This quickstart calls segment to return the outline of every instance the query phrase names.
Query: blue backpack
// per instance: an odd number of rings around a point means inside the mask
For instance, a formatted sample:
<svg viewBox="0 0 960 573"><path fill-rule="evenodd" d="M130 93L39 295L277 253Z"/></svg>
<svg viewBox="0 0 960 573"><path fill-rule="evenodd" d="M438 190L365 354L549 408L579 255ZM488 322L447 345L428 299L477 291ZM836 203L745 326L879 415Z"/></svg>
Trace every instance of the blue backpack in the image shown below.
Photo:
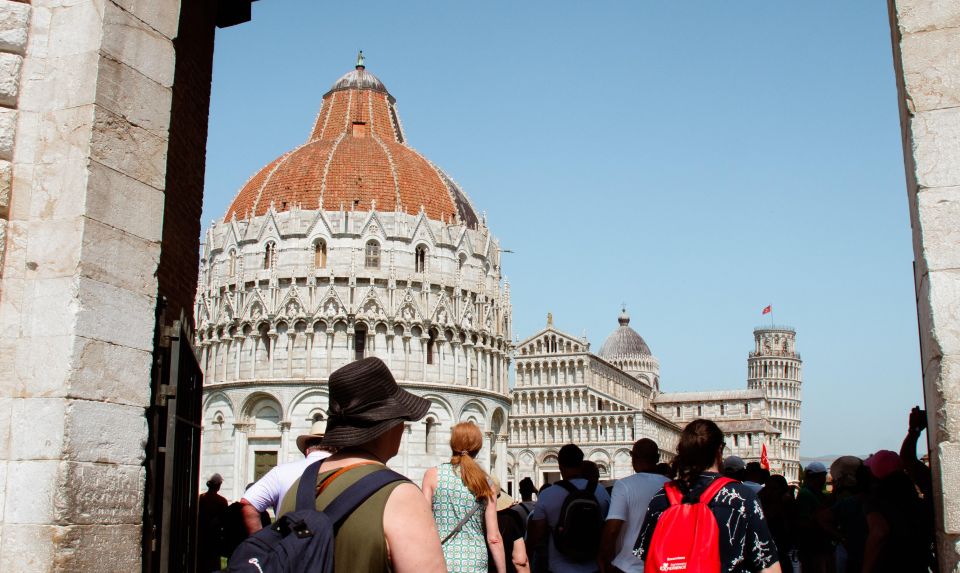
<svg viewBox="0 0 960 573"><path fill-rule="evenodd" d="M317 478L322 459L307 467L301 477L297 491L295 511L283 515L270 527L261 530L238 545L229 560L227 571L231 573L263 573L334 572L334 540L336 532L349 515L367 499L387 484L397 481L407 481L405 477L389 469L384 469L368 474L347 488L322 511L316 510L316 494Z"/></svg>

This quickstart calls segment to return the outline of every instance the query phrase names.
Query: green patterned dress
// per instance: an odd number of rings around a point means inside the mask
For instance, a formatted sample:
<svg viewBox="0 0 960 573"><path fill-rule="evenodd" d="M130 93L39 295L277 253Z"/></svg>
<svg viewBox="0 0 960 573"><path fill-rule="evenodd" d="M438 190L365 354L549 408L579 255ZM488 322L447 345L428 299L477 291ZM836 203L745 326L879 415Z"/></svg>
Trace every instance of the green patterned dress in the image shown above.
<svg viewBox="0 0 960 573"><path fill-rule="evenodd" d="M441 539L445 538L474 506L476 499L463 482L459 474L459 470L447 462L438 467L438 485L432 500L432 508L438 531ZM486 538L483 527L484 511L481 507L458 533L443 545L443 551L449 573L486 573L488 568Z"/></svg>

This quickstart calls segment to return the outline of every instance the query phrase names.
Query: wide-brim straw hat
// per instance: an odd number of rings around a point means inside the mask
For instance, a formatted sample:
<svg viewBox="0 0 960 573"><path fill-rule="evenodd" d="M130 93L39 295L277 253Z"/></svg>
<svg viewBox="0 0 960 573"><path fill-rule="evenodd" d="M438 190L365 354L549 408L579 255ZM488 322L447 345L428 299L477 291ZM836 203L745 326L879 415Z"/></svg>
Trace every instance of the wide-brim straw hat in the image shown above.
<svg viewBox="0 0 960 573"><path fill-rule="evenodd" d="M341 448L359 445L370 441L380 436L400 421L415 421L425 416L429 410L430 402L399 387L388 367L379 358L371 357L350 363L332 373L329 380L330 396L328 417L326 431L322 441L324 447Z"/></svg>
<svg viewBox="0 0 960 573"><path fill-rule="evenodd" d="M326 428L326 422L322 420L318 420L313 423L309 434L299 435L296 440L296 444L301 453L306 454L306 448L309 441L316 440L320 440L324 437Z"/></svg>

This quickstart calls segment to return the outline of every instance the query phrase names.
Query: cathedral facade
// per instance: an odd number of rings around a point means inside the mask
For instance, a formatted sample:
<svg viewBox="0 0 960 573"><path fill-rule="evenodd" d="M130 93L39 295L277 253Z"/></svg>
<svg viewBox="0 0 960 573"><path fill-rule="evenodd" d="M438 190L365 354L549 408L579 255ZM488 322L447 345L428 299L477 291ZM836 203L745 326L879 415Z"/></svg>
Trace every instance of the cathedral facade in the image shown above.
<svg viewBox="0 0 960 573"><path fill-rule="evenodd" d="M223 474L225 495L234 499L272 466L300 457L294 440L326 417L329 373L359 357L378 356L388 364L401 386L432 401L426 419L407 424L403 447L391 466L418 481L424 471L449 457L448 437L451 426L462 420L476 421L488 438L479 460L503 481L505 476L511 317L509 287L501 278L499 243L465 194L448 175L409 146L392 94L361 63L327 91L308 141L271 162L248 180L224 215L205 234L195 312L204 379L202 475Z"/></svg>
<svg viewBox="0 0 960 573"><path fill-rule="evenodd" d="M629 451L635 439L651 438L660 446L662 462L675 457L677 441L684 425L697 417L713 419L726 434L727 455L738 455L746 461L760 461L764 450L772 472L782 474L792 483L799 478L799 445L801 360L795 348L795 330L787 327L757 328L754 333L755 346L748 356L747 387L743 389L697 392L661 392L659 363L642 337L629 326L630 317L623 311L618 319L619 325L594 355L587 340L555 329L551 315L545 328L517 345L515 351L516 375L509 426L509 450L508 481L514 483L529 476L537 485L558 480L557 452L566 443L578 443L587 458L597 463L603 480L618 479L633 473Z"/></svg>

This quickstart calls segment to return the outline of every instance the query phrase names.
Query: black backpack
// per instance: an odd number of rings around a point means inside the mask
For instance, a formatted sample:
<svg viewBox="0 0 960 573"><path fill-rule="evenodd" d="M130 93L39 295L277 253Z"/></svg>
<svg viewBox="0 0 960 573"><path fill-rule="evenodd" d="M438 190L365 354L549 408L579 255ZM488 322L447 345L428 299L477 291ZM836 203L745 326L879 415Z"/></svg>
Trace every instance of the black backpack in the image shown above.
<svg viewBox="0 0 960 573"><path fill-rule="evenodd" d="M228 572L233 573L260 573L333 572L335 534L339 527L351 513L372 495L388 484L397 481L406 481L405 477L388 469L382 469L365 476L350 486L338 496L322 511L316 510L316 490L318 473L322 460L307 467L301 477L296 496L296 510L283 515L272 525L247 538L235 549L228 563Z"/></svg>
<svg viewBox="0 0 960 573"><path fill-rule="evenodd" d="M599 550L601 530L604 522L604 517L599 503L594 492L597 486L597 481L589 481L583 490L577 488L565 479L554 484L566 490L568 494L563 503L556 526L553 531L555 548L563 555L572 561L581 562L595 559Z"/></svg>

